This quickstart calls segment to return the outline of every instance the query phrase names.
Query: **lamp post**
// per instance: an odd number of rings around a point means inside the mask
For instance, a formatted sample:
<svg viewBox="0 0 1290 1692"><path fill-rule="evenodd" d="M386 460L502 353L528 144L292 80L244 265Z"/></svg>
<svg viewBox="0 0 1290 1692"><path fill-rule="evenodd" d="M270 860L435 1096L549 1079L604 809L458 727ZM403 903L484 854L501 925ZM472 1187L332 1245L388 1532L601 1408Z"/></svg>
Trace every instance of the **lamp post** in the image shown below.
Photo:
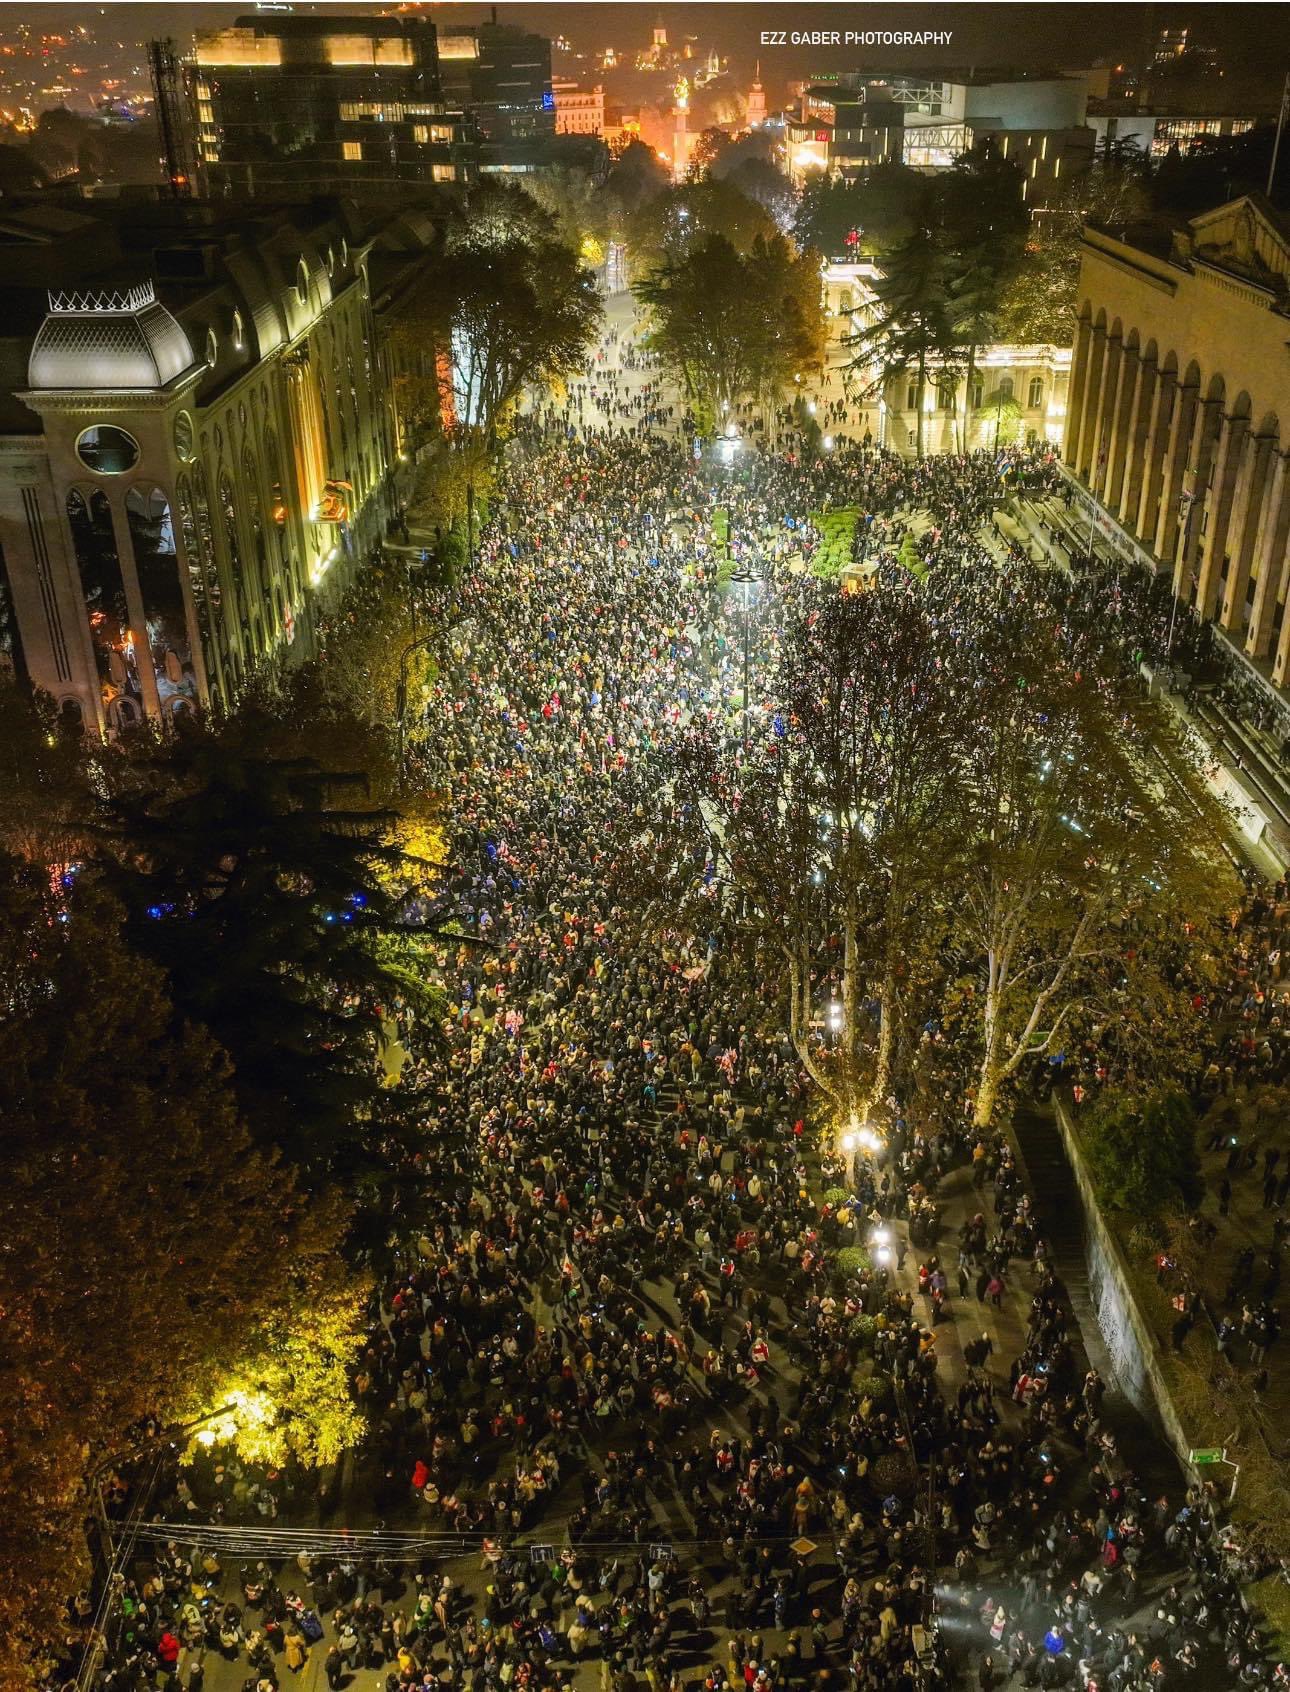
<svg viewBox="0 0 1290 1692"><path fill-rule="evenodd" d="M745 758L748 752L749 740L750 669L750 633L753 601L762 579L752 566L744 565L732 575L731 581L739 590L742 612L742 747Z"/></svg>

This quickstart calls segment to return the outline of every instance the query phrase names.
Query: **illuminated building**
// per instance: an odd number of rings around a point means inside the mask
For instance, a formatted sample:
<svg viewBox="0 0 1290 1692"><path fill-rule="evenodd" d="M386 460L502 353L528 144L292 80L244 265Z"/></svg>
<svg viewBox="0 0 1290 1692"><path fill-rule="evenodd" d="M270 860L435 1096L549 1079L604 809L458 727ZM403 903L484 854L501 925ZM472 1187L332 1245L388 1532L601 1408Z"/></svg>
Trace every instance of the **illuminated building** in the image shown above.
<svg viewBox="0 0 1290 1692"><path fill-rule="evenodd" d="M90 733L108 733L187 710L230 706L258 666L276 656L312 652L316 610L341 590L384 529L396 426L367 276L372 243L351 208L336 202L249 212L191 201L93 202L74 210L33 203L10 210L0 225L0 290L6 327L0 339L0 580L16 634L15 665ZM404 230L393 243L412 247L417 238Z"/></svg>
<svg viewBox="0 0 1290 1692"><path fill-rule="evenodd" d="M1087 121L1099 142L1132 142L1152 160L1159 162L1175 147L1184 155L1205 139L1240 135L1252 129L1259 118L1253 113L1238 115L1188 112L1177 108L1141 107L1126 110L1123 106L1108 102L1091 102Z"/></svg>
<svg viewBox="0 0 1290 1692"><path fill-rule="evenodd" d="M202 177L211 195L302 197L327 191L389 198L404 194L411 183L468 181L475 163L468 120L443 92L436 26L425 18L257 13L227 29L198 32L192 66L187 67L188 114Z"/></svg>
<svg viewBox="0 0 1290 1692"><path fill-rule="evenodd" d="M749 130L762 126L766 121L768 113L766 95L760 77L760 64L758 60L755 70L753 83L748 94L746 119Z"/></svg>
<svg viewBox="0 0 1290 1692"><path fill-rule="evenodd" d="M922 400L924 453L949 453L1023 441L1061 443L1072 357L1070 348L1051 345L990 344L977 348L970 390L965 370L930 360ZM825 264L823 278L828 334L826 355L829 368L840 372L855 356L845 339L877 319L879 303L874 284L882 272L874 259L838 257ZM916 452L918 393L914 372L894 374L883 384L876 364L870 372L856 371L846 378L847 388L870 433L883 447L908 455Z"/></svg>
<svg viewBox="0 0 1290 1692"><path fill-rule="evenodd" d="M1087 226L1082 249L1077 330L1064 455L1094 522L1121 555L1170 573L1176 595L1219 629L1267 678L1284 687L1290 667L1290 475L1286 423L1290 415L1284 303L1290 280L1290 226L1262 197L1251 194L1195 218L1169 241L1129 232L1118 236Z"/></svg>
<svg viewBox="0 0 1290 1692"><path fill-rule="evenodd" d="M603 85L598 85L592 89L582 89L572 81L557 78L552 83L555 111L555 130L557 134L573 134L602 136L605 129L605 98Z"/></svg>
<svg viewBox="0 0 1290 1692"><path fill-rule="evenodd" d="M466 113L484 143L483 163L505 162L507 148L522 160L526 155L518 150L548 141L556 132L551 62L551 42L546 36L493 21L467 27L444 24L439 29L439 74L445 100Z"/></svg>

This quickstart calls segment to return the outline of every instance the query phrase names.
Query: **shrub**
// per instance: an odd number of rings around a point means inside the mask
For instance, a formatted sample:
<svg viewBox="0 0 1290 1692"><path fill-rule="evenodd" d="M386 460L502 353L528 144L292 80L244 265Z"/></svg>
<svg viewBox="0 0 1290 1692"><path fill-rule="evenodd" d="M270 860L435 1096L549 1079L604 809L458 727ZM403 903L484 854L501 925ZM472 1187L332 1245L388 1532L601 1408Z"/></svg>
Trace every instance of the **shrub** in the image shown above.
<svg viewBox="0 0 1290 1692"><path fill-rule="evenodd" d="M868 1479L881 1499L893 1494L902 1501L912 1497L917 1485L917 1468L906 1453L888 1452L878 1457L871 1466Z"/></svg>
<svg viewBox="0 0 1290 1692"><path fill-rule="evenodd" d="M1195 1144L1195 1112L1185 1095L1176 1091L1159 1092L1141 1100L1124 1096L1111 1096L1092 1113L1084 1128L1085 1145L1101 1195L1110 1207L1146 1218L1181 1204L1194 1209L1205 1191Z"/></svg>
<svg viewBox="0 0 1290 1692"><path fill-rule="evenodd" d="M822 1203L830 1207L835 1211L851 1197L847 1188L840 1186L833 1186L826 1189L822 1196Z"/></svg>
<svg viewBox="0 0 1290 1692"><path fill-rule="evenodd" d="M877 1322L872 1316L860 1315L852 1319L849 1325L849 1338L867 1354L872 1351L877 1330Z"/></svg>
<svg viewBox="0 0 1290 1692"><path fill-rule="evenodd" d="M835 1273L842 1281L860 1277L870 1268L870 1260L867 1252L859 1246L847 1246L837 1252L834 1262Z"/></svg>
<svg viewBox="0 0 1290 1692"><path fill-rule="evenodd" d="M862 1399L868 1399L875 1412L885 1409L891 1404L894 1398L894 1393L891 1381L887 1376L858 1369L852 1379L853 1390Z"/></svg>

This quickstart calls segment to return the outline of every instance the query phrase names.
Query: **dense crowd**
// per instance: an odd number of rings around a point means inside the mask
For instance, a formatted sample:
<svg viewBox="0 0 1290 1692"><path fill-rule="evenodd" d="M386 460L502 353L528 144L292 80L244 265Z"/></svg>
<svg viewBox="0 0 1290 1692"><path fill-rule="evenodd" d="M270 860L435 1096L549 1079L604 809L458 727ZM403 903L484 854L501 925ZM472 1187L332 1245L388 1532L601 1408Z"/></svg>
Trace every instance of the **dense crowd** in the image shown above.
<svg viewBox="0 0 1290 1692"><path fill-rule="evenodd" d="M99 1677L114 1692L174 1676L271 1692L320 1653L329 1685L553 1689L593 1671L603 1692L909 1688L1006 1682L1128 1692L1187 1685L1282 1685L1242 1607L1208 1497L1150 1497L1117 1448L1007 1139L974 1132L952 1053L930 1048L916 1095L895 1100L882 1154L845 1169L830 1125L818 1122L765 983L747 974L719 911L702 942L642 935L619 890L621 793L703 715L737 732L741 701L736 612L719 587L713 513L728 512L733 551L775 578L814 548L813 511L856 505L876 556L892 553L916 513L923 560L946 568L979 551L1001 486L1049 484L1044 459L1022 452L909 462L853 442L823 459L752 454L729 476L673 440L634 431L659 408L651 389L622 414L609 355L592 373L608 425L579 432L541 417L514 443L473 573L454 590L419 741L420 775L450 795L451 857L444 903L463 931L438 960L452 1010L448 1059L423 1071L428 1148L406 1183L420 1221L384 1285L354 1390L370 1421L371 1517L471 1546L469 1562L399 1568L366 1550L223 1566L199 1524L289 1518L295 1482L211 1453L185 1474L165 1508L193 1525L131 1574L127 1627ZM982 1313L1020 1297L1025 1331L1013 1356L997 1355ZM960 1218L943 1195L970 1170L970 1202Z"/></svg>

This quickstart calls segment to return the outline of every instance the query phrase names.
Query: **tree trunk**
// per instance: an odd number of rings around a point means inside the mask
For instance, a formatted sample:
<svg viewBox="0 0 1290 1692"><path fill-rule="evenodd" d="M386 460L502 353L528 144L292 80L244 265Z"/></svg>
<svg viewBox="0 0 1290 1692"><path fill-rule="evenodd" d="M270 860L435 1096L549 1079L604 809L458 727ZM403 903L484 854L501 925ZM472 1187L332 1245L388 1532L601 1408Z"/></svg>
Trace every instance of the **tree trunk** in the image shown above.
<svg viewBox="0 0 1290 1692"><path fill-rule="evenodd" d="M974 1126L985 1129L990 1126L998 1095L1001 1079L998 1067L989 1055L983 1061L979 1075L977 1096L973 1116Z"/></svg>
<svg viewBox="0 0 1290 1692"><path fill-rule="evenodd" d="M963 411L963 430L960 451L966 454L969 450L971 411L971 399L975 370L975 343L970 343L968 349Z"/></svg>

